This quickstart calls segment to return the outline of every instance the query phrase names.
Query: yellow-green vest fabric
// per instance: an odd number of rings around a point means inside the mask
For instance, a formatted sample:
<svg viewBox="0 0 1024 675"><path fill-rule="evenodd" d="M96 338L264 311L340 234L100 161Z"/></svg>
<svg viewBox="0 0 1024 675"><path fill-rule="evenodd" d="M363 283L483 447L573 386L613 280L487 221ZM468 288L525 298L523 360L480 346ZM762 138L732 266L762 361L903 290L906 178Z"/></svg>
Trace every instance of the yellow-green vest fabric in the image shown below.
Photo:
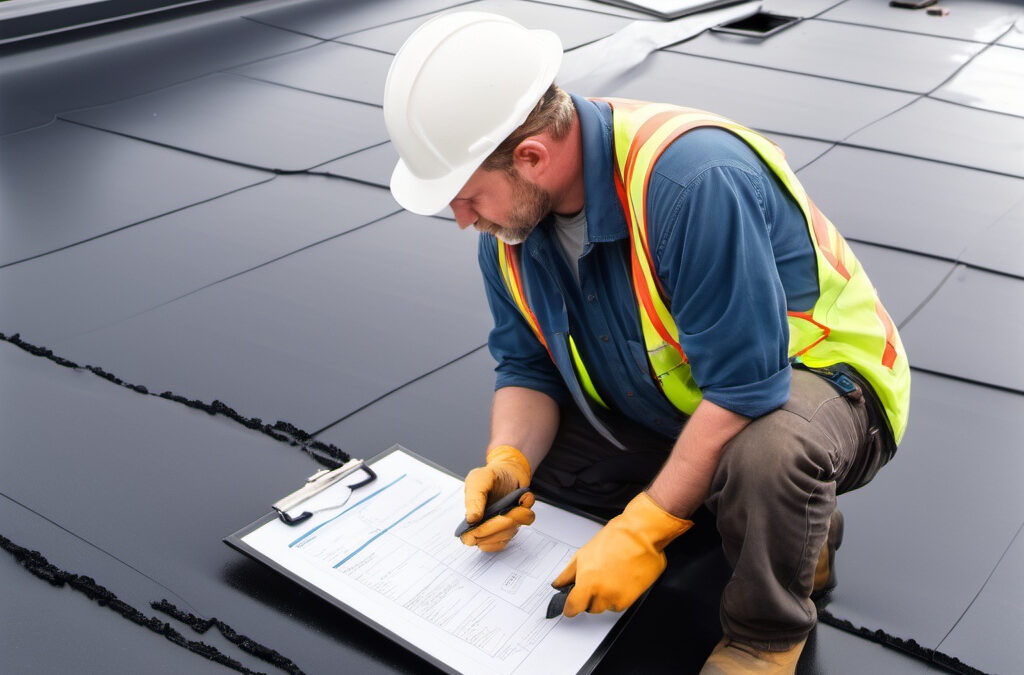
<svg viewBox="0 0 1024 675"><path fill-rule="evenodd" d="M895 442L900 442L906 427L909 404L910 381L909 364L896 327L878 299L874 288L845 240L809 198L778 147L768 139L728 119L697 109L619 99L600 99L611 105L617 170L616 183L630 231L633 286L651 369L666 398L679 410L692 415L703 396L694 381L665 294L656 275L647 240L646 203L648 181L658 157L673 141L694 128L711 126L728 130L747 143L771 170L798 204L805 218L816 255L819 297L810 312L788 312L789 356L814 369L844 363L852 366L871 384L883 407ZM534 313L528 308L517 268L517 247L499 244L499 265L511 296L543 345L544 337ZM603 406L577 350L572 350L582 388Z"/></svg>

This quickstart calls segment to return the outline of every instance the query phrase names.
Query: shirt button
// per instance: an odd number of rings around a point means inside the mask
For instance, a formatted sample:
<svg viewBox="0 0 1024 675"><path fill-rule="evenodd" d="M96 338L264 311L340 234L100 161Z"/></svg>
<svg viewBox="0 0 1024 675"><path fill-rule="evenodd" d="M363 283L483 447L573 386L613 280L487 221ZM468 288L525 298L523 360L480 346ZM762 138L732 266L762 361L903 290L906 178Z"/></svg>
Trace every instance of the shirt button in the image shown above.
<svg viewBox="0 0 1024 675"><path fill-rule="evenodd" d="M607 335L602 335L601 334L600 339L605 342L609 342L610 341L610 337Z"/></svg>
<svg viewBox="0 0 1024 675"><path fill-rule="evenodd" d="M627 391L626 394L627 397L632 397L634 396L634 392L630 391Z"/></svg>
<svg viewBox="0 0 1024 675"><path fill-rule="evenodd" d="M587 297L588 302L592 303L596 301L597 297L595 294L589 294Z"/></svg>

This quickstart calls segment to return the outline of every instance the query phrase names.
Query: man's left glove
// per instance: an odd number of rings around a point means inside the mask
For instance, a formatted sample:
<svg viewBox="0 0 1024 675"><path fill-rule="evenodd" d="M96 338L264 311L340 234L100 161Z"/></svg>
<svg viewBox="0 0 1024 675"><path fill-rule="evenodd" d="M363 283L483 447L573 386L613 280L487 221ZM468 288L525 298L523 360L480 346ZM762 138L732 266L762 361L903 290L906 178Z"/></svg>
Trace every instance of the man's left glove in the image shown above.
<svg viewBox="0 0 1024 675"><path fill-rule="evenodd" d="M535 516L531 508L535 501L532 492L527 492L520 497L518 505L503 515L498 515L480 524L487 503L495 501L519 488L529 486L532 470L524 454L513 446L503 445L491 449L486 455L486 465L471 470L465 479L465 501L467 521L472 524L480 523L461 535L460 539L466 545L479 547L481 551L494 552L504 549L521 525L532 525Z"/></svg>
<svg viewBox="0 0 1024 675"><path fill-rule="evenodd" d="M658 577L666 567L667 560L663 550L671 541L685 532L693 525L692 521L676 517L662 508L645 493L641 492L626 507L622 513L609 521L593 538L577 551L567 566L551 584L557 589L575 582L575 586L568 595L564 609L565 616L572 617L584 611L598 613L606 610L621 611L630 606Z"/></svg>

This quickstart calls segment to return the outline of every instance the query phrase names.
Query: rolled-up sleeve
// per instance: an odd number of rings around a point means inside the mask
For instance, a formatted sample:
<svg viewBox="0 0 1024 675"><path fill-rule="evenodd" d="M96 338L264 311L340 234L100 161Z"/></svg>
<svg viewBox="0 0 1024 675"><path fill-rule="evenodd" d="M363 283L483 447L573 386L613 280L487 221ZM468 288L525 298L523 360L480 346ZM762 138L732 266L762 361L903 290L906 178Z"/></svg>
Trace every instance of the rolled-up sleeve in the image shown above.
<svg viewBox="0 0 1024 675"><path fill-rule="evenodd" d="M538 340L512 300L503 282L497 260L497 240L490 234L481 234L478 247L478 258L488 302L494 321L494 326L489 335L488 347L497 364L495 389L511 386L523 387L544 393L563 404L568 398L568 392L557 370L544 347Z"/></svg>
<svg viewBox="0 0 1024 675"><path fill-rule="evenodd" d="M680 343L690 363L692 374L705 399L748 418L762 416L788 400L791 371L788 359L789 336L785 294L774 259L765 206L765 179L755 166L731 159L709 163L681 177L671 170L672 152L666 152L659 161L648 196L649 230L659 277L671 300L671 311L679 330Z"/></svg>

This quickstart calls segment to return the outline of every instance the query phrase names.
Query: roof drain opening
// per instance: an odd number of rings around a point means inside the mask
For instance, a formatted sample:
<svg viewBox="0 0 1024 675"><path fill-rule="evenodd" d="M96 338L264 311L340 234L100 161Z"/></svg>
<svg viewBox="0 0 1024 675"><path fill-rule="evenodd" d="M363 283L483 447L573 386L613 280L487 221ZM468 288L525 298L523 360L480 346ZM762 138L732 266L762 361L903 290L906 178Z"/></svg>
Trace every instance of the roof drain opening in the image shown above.
<svg viewBox="0 0 1024 675"><path fill-rule="evenodd" d="M739 35L759 39L764 39L798 23L802 18L776 14L769 12L760 12L735 21L727 22L711 28L712 31Z"/></svg>

